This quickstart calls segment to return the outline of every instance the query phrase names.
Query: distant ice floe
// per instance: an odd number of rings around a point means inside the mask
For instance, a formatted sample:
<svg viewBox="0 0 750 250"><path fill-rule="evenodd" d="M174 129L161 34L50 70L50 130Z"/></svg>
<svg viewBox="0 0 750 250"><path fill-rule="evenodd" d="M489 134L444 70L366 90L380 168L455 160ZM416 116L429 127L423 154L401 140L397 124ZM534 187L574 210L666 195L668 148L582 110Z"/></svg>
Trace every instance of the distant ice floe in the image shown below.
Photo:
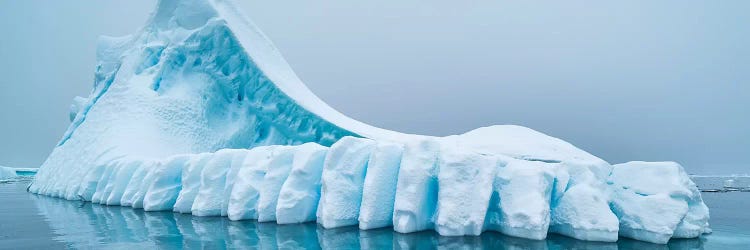
<svg viewBox="0 0 750 250"><path fill-rule="evenodd" d="M690 175L691 179L695 182L700 190L706 192L731 192L735 191L750 192L750 175Z"/></svg>
<svg viewBox="0 0 750 250"><path fill-rule="evenodd" d="M485 231L495 231L522 238L543 240L551 232L583 240L614 242L621 236L662 244L671 238L695 237L710 231L707 224L708 212L698 190L678 163L632 162L614 166L562 140L519 126L505 125L484 127L459 135L440 137L406 134L373 127L339 113L310 92L263 33L227 0L161 0L149 22L136 34L120 38L102 37L98 46L94 88L88 97L76 97L70 111L71 124L28 188L30 192L68 199L139 208L149 211L171 211L199 216L225 216L232 220L253 220L285 224L317 221L324 229L357 225L364 230L390 226L401 234L433 229L443 236L478 235Z"/></svg>
<svg viewBox="0 0 750 250"><path fill-rule="evenodd" d="M36 168L16 168L0 166L0 182L11 182L15 181L32 179L35 174L37 173L38 169Z"/></svg>
<svg viewBox="0 0 750 250"><path fill-rule="evenodd" d="M15 178L17 177L16 170L12 168L0 166L0 180L5 180Z"/></svg>

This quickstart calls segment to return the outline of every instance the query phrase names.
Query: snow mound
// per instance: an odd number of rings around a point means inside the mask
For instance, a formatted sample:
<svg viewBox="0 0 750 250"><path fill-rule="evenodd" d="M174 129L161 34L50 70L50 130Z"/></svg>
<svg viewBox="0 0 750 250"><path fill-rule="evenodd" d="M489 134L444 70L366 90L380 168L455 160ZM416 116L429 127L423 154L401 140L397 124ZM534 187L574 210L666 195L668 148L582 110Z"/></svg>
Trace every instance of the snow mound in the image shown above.
<svg viewBox="0 0 750 250"><path fill-rule="evenodd" d="M439 137L405 134L373 127L345 116L324 103L303 84L270 41L227 0L160 0L148 23L134 35L116 38L102 36L98 46L94 88L88 97L76 97L70 111L72 123L37 174L28 191L56 197L159 211L168 210L200 216L226 216L233 220L274 221L281 224L315 221L328 228L356 225L363 229L393 226L396 231L406 233L433 229L444 235L476 235L490 229L522 238L544 239L549 231L584 240L617 241L618 235L659 243L674 237L695 237L707 231L708 211L693 184L676 163L631 163L614 166L564 141L524 127L508 125L489 126L458 135ZM633 180L670 180L650 183Z"/></svg>

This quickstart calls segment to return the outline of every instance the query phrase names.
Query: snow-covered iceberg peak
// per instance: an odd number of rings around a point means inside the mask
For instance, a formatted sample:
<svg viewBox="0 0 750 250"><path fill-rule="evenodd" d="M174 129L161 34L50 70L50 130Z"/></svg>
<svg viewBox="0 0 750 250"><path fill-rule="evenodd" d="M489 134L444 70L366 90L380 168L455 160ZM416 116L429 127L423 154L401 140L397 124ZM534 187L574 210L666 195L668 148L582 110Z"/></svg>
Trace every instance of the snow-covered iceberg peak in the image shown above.
<svg viewBox="0 0 750 250"><path fill-rule="evenodd" d="M524 127L508 125L484 127L459 135L439 137L406 134L373 127L345 116L323 102L302 83L267 37L228 0L160 0L148 23L134 35L116 38L102 37L99 42L94 85L89 97L76 97L70 111L72 123L38 173L29 190L34 193L112 205L131 206L149 211L168 210L200 216L227 216L233 220L252 219L285 223L316 221L328 228L359 224L362 230L389 226L402 233L433 229L444 235L476 235L487 229L530 239L544 239L549 231L585 240L616 241L619 235L660 243L671 237L695 237L707 231L708 212L692 182L686 181L681 167L675 164L665 168L640 163L630 175L646 178L676 178L665 195L688 189L680 199L648 199L654 205L688 204L673 210L639 209L645 199L620 190L627 186L620 169L564 141ZM640 220L664 215L664 221L645 223Z"/></svg>

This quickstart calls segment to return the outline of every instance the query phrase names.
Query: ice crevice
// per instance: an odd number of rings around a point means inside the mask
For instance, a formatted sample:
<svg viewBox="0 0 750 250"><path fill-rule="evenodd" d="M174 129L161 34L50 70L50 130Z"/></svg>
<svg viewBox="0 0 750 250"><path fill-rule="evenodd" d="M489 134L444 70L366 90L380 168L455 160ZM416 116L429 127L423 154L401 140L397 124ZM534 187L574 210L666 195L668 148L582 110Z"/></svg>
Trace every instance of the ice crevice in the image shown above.
<svg viewBox="0 0 750 250"><path fill-rule="evenodd" d="M406 134L370 126L339 113L312 93L296 75L267 37L228 0L160 0L147 24L132 36L99 39L94 87L89 97L76 97L70 109L71 125L40 169L28 190L35 194L155 211L170 211L198 216L225 216L232 220L253 220L285 224L317 221L324 229L358 225L363 230L390 227L401 234L433 229L443 236L477 235L489 230L521 238L544 239L551 232L583 240L612 242L622 236L662 244L673 238L692 238L711 231L708 227L708 211L696 187L679 164L671 162L635 162L613 165L564 141L521 126L499 125L480 128L462 134L443 137Z"/></svg>

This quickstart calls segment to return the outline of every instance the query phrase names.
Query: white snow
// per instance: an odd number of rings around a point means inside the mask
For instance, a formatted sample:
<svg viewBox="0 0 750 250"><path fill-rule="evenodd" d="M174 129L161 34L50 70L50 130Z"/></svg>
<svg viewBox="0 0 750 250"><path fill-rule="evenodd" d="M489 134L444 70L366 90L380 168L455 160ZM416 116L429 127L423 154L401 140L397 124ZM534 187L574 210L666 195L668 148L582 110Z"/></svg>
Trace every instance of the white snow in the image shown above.
<svg viewBox="0 0 750 250"><path fill-rule="evenodd" d="M546 238L550 221L550 202L555 176L554 172L556 164L509 159L504 159L504 167L499 168L494 182L492 198L490 202L489 209L485 223L487 229L500 232L507 235L528 239L541 240Z"/></svg>
<svg viewBox="0 0 750 250"><path fill-rule="evenodd" d="M135 197L138 191L138 189L142 183L145 177L148 173L150 169L148 166L151 163L148 161L138 161L136 169L130 179L123 192L120 203L121 206L134 206L135 201ZM102 165L100 171L104 172L104 166ZM96 174L96 172L93 172L88 175ZM97 182L93 182L93 186L97 184Z"/></svg>
<svg viewBox="0 0 750 250"><path fill-rule="evenodd" d="M478 235L482 232L490 198L493 190L493 184L498 168L498 159L492 156L488 156L473 152L467 152L457 148L444 148L440 155L438 181L438 200L435 225L436 231L442 235L451 236Z"/></svg>
<svg viewBox="0 0 750 250"><path fill-rule="evenodd" d="M191 209L192 214L198 216L221 216L224 205L224 192L227 176L227 172L231 169L234 162L238 160L234 159L238 157L243 159L247 152L246 150L224 149L216 152L206 164L201 173L200 186Z"/></svg>
<svg viewBox="0 0 750 250"><path fill-rule="evenodd" d="M96 191L92 197L91 203L105 204L114 187L116 178L116 174L124 163L125 162L119 161L114 161L105 166L105 171L98 182Z"/></svg>
<svg viewBox="0 0 750 250"><path fill-rule="evenodd" d="M275 151L280 151L285 149L282 147L270 146L268 147L257 147L250 150L244 162L239 170L233 186L229 201L228 210L228 217L232 220L237 220L258 219L258 203L263 180L267 172L269 163L273 159Z"/></svg>
<svg viewBox="0 0 750 250"><path fill-rule="evenodd" d="M154 182L148 189L144 198L144 211L162 211L166 210L171 211L173 209L181 188L181 182L183 166L191 159L191 155L176 155L168 159L157 169L156 169Z"/></svg>
<svg viewBox="0 0 750 250"><path fill-rule="evenodd" d="M374 141L367 139L351 137L345 137L332 145L324 161L324 165L322 176L321 196L317 210L317 220L324 228L330 228L357 225L358 221L366 170L369 157L375 145Z"/></svg>
<svg viewBox="0 0 750 250"><path fill-rule="evenodd" d="M560 164L559 166L564 174L562 180L567 180L564 190L558 190L551 202L551 219L549 231L582 240L612 242L618 241L618 219L609 208L609 195L605 179L609 168L605 168L583 164Z"/></svg>
<svg viewBox="0 0 750 250"><path fill-rule="evenodd" d="M91 201L93 196L96 191L99 181L105 170L105 165L98 165L90 170L84 177L77 195L78 198L87 201Z"/></svg>
<svg viewBox="0 0 750 250"><path fill-rule="evenodd" d="M237 174L244 164L249 152L243 150L239 150L235 153L230 166L226 174L226 178L223 191L221 212L221 216L228 216L228 206L231 194Z"/></svg>
<svg viewBox="0 0 750 250"><path fill-rule="evenodd" d="M381 142L376 145L370 155L362 193L362 200L360 208L359 223L359 228L364 230L390 226L393 224L393 209L396 197L396 189L400 164L403 152L403 145L395 143Z"/></svg>
<svg viewBox="0 0 750 250"><path fill-rule="evenodd" d="M120 205L122 198L131 178L140 165L142 161L135 160L133 161L126 161L119 169L116 173L114 179L110 179L110 184L114 184L112 190L110 194L106 200L106 205Z"/></svg>
<svg viewBox="0 0 750 250"><path fill-rule="evenodd" d="M156 160L147 162L141 166L146 173L143 177L142 181L137 183L137 185L134 185L134 189L136 190L131 198L130 203L133 208L143 208L143 204L145 196L148 190L152 185L157 178L160 168L163 166L161 161Z"/></svg>
<svg viewBox="0 0 750 250"><path fill-rule="evenodd" d="M437 137L405 134L373 127L345 116L324 103L303 84L270 41L227 0L160 0L148 23L134 35L119 38L101 37L98 47L94 87L89 96L75 99L70 111L71 124L37 174L28 191L49 196L140 208L150 211L166 210L203 216L227 216L232 220L252 219L282 223L297 223L315 220L326 228L356 225L363 229L391 226L401 234L432 229L443 235L476 235L488 229L523 238L543 239L550 231L583 240L616 241L619 235L662 244L671 238L697 237L708 231L708 210L695 186L678 164L635 162L614 166L564 141L521 126L502 125L479 128L460 135ZM11 172L2 169L2 178Z"/></svg>
<svg viewBox="0 0 750 250"><path fill-rule="evenodd" d="M700 200L700 196L696 186L678 163L670 162L630 162L614 166L610 179L614 190L613 209L620 221L620 235L627 237L650 242L664 244L676 233L682 238L699 236L707 226L708 218L707 208Z"/></svg>
<svg viewBox="0 0 750 250"><path fill-rule="evenodd" d="M278 203L276 207L276 221L280 224L300 223L305 222L315 221L318 202L320 198L321 180L325 157L329 149L316 143L306 143L298 147L294 157L291 171L287 179L279 192Z"/></svg>
<svg viewBox="0 0 750 250"><path fill-rule="evenodd" d="M437 162L440 146L435 140L427 139L426 140L418 141L406 145L401 162L398 178L396 196L393 217L394 230L401 233L407 233L420 231L434 228L434 214L437 207L438 190Z"/></svg>
<svg viewBox="0 0 750 250"><path fill-rule="evenodd" d="M181 178L182 186L174 205L173 211L183 213L190 213L194 202L199 190L201 181L200 180L202 171L207 162L212 159L212 154L205 153L192 156L190 160L187 161L183 167Z"/></svg>
<svg viewBox="0 0 750 250"><path fill-rule="evenodd" d="M278 197L284 183L288 177L293 165L293 163L296 147L289 147L285 148L275 149L273 157L269 162L267 167L268 169L260 185L260 194L258 202L258 222L271 222L276 221L276 210Z"/></svg>

